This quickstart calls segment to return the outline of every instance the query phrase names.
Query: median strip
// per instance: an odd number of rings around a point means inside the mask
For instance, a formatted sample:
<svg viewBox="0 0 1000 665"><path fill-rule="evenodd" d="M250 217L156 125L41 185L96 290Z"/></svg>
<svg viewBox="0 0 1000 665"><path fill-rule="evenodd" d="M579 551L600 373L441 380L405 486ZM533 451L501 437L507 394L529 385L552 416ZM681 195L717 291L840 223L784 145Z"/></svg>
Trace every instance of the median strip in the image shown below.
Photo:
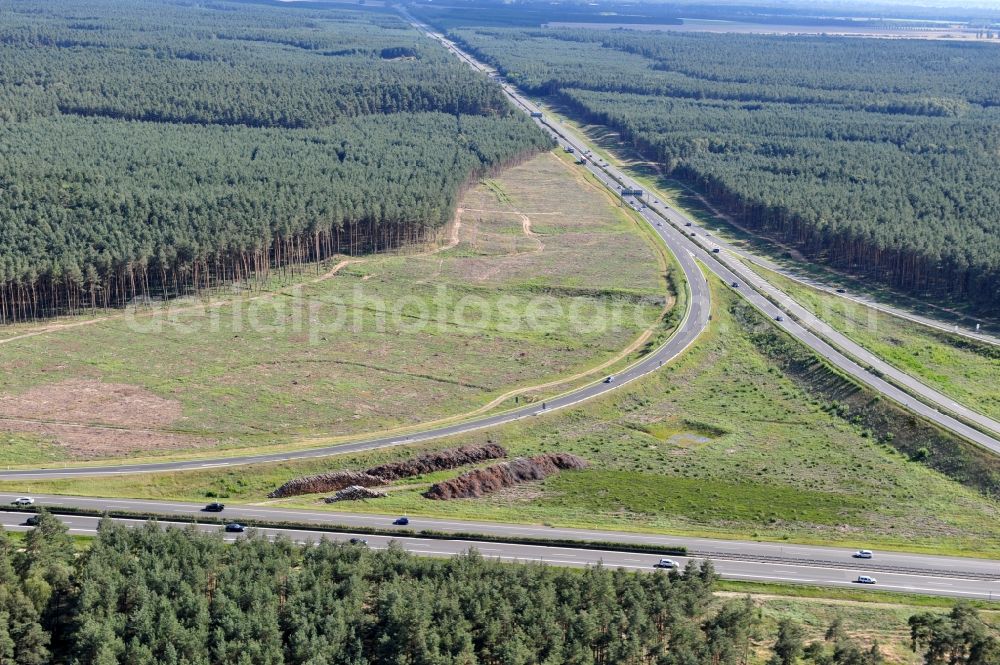
<svg viewBox="0 0 1000 665"><path fill-rule="evenodd" d="M108 517L122 519L161 521L189 524L202 524L223 526L236 521L248 527L394 537L419 538L433 540L460 540L477 542L540 546L660 555L688 556L688 549L683 546L661 546L650 544L547 538L521 537L462 532L445 532L429 530L395 529L277 520L243 519L239 518L225 519L203 515L191 516L117 510L104 511L84 508L47 506L43 510L55 515L94 517ZM4 512L36 514L40 511L25 507L5 507Z"/></svg>

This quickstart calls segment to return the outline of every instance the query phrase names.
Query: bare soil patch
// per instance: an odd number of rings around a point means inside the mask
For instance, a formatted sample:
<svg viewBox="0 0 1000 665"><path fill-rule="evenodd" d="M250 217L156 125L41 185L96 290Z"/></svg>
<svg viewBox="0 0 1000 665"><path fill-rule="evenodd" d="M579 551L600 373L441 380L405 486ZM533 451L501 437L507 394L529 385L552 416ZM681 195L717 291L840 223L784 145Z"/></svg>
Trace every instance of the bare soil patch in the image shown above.
<svg viewBox="0 0 1000 665"><path fill-rule="evenodd" d="M181 418L181 404L174 400L164 399L141 387L120 383L106 383L96 380L72 379L35 387L23 393L0 396L0 429L7 432L39 435L66 449L71 458L82 459L155 450L198 447L215 442L199 438L160 430Z"/></svg>
<svg viewBox="0 0 1000 665"><path fill-rule="evenodd" d="M122 383L105 383L97 380L71 379L55 383L34 387L21 394L0 396L0 416L13 419L38 419L50 422L65 422L83 424L95 423L114 426L144 428L168 426L182 416L180 402L162 398L141 387Z"/></svg>
<svg viewBox="0 0 1000 665"><path fill-rule="evenodd" d="M180 449L192 449L216 446L217 440L157 430L125 429L95 425L8 420L0 419L0 430L15 433L40 435L66 450L67 456L74 460L83 460L141 454L147 452Z"/></svg>

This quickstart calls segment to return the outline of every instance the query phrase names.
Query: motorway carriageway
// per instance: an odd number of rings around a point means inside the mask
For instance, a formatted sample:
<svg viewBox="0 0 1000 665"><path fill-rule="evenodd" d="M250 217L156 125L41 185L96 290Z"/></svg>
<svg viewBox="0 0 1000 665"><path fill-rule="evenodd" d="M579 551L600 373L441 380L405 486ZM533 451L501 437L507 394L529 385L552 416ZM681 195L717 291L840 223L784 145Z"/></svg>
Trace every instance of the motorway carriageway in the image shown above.
<svg viewBox="0 0 1000 665"><path fill-rule="evenodd" d="M710 557L717 572L726 579L760 582L802 584L859 588L984 600L1000 599L1000 582L949 576L900 572L875 571L862 563L849 567L827 566L818 562L806 564L793 561L778 563L726 558L722 555ZM542 562L550 565L580 567L600 563L611 568L621 568L632 571L653 571L660 555L596 550L581 548L433 539L404 536L390 536L312 531L305 528L260 528L251 530L270 538L284 536L299 544L315 543L322 539L345 540L354 537L365 539L372 549L384 549L393 541L407 551L420 556L447 557L464 553L473 547L486 558L508 562ZM73 536L95 536L99 517L58 515ZM25 513L0 512L0 523L7 531L23 531L31 528L24 525ZM855 581L860 574L873 575L879 582L875 585L861 585ZM681 568L690 560L703 560L702 556L670 556ZM200 524L194 528L207 532L223 531L223 526ZM115 518L117 522L133 527L145 524L142 520ZM158 524L187 528L192 525L186 523L162 521ZM225 540L232 541L246 535L222 532Z"/></svg>
<svg viewBox="0 0 1000 665"><path fill-rule="evenodd" d="M1000 562L993 560L877 551L873 560L855 560L849 548L631 533L625 532L412 517L407 527L393 527L393 516L335 512L284 507L280 505L227 505L223 513L205 513L203 504L149 500L92 498L34 495L37 505L103 511L155 514L168 521L171 517L222 519L229 521L290 522L350 528L401 529L400 539L420 541L416 553L452 554L466 551L471 545L492 557L499 548L507 559L544 559L578 566L603 560L607 564L646 569L658 560L658 555L592 550L547 546L414 538L406 538L406 534L424 531L460 536L472 533L498 537L548 539L634 544L686 548L689 554L712 559L722 574L730 578L762 581L840 585L851 583L860 573L877 577L879 589L972 598L1000 600ZM308 534L315 539L324 534L301 528L283 530ZM16 495L0 493L0 504L9 504ZM10 512L6 520L25 520L25 514ZM348 537L352 534L326 534L332 538ZM361 536L374 543L377 536ZM78 516L58 516L66 521ZM679 561L687 557L669 556Z"/></svg>

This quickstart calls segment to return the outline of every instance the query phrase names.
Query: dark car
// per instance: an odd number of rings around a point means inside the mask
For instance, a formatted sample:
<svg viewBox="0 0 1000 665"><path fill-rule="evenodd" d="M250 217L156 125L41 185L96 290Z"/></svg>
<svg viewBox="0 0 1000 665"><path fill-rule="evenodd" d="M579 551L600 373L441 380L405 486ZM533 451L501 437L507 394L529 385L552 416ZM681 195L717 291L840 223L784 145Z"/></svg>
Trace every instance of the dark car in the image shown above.
<svg viewBox="0 0 1000 665"><path fill-rule="evenodd" d="M846 293L846 290L842 288L837 288L835 293L842 294Z"/></svg>
<svg viewBox="0 0 1000 665"><path fill-rule="evenodd" d="M686 222L685 225L686 227L690 227L692 226L692 222L688 221L690 222Z"/></svg>
<svg viewBox="0 0 1000 665"><path fill-rule="evenodd" d="M24 523L27 526L37 526L40 522L40 517L37 515L30 515Z"/></svg>
<svg viewBox="0 0 1000 665"><path fill-rule="evenodd" d="M783 316L779 315L775 317L775 320L779 322L780 322L784 321Z"/></svg>
<svg viewBox="0 0 1000 665"><path fill-rule="evenodd" d="M367 546L368 542L366 539L356 537L352 537L349 541L351 545L358 545Z"/></svg>
<svg viewBox="0 0 1000 665"><path fill-rule="evenodd" d="M210 512L220 512L224 510L224 504L216 502L213 502L208 504L204 507L203 511Z"/></svg>
<svg viewBox="0 0 1000 665"><path fill-rule="evenodd" d="M712 249L713 254L714 253L720 253L720 248L716 248L718 247Z"/></svg>
<svg viewBox="0 0 1000 665"><path fill-rule="evenodd" d="M408 525L409 521L407 517L400 517L393 521L393 525Z"/></svg>
<svg viewBox="0 0 1000 665"><path fill-rule="evenodd" d="M230 523L225 526L225 532L236 533L241 533L245 531L245 527L238 523Z"/></svg>
<svg viewBox="0 0 1000 665"><path fill-rule="evenodd" d="M732 282L731 283L731 287L735 288L739 288L739 283L735 281L734 281Z"/></svg>

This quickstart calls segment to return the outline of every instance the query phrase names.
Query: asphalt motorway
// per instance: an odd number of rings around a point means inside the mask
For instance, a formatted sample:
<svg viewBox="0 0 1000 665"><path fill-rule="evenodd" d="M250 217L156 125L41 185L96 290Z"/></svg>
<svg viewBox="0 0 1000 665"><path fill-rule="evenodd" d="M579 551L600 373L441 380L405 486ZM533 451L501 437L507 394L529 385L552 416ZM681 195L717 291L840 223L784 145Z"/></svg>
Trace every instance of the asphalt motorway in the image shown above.
<svg viewBox="0 0 1000 665"><path fill-rule="evenodd" d="M827 564L821 561L801 562L790 560L781 563L727 558L724 554L699 556L669 556L681 568L690 560L710 559L720 575L728 579L762 582L851 587L985 600L1000 598L1000 582L973 577L968 578L953 574L939 575L932 573L892 572L886 569L876 570L874 561L845 566ZM464 553L473 548L487 558L509 562L542 562L550 565L579 567L597 564L634 571L652 571L661 557L657 555L566 547L419 538L405 535L389 536L314 531L307 528L259 528L247 530L269 538L284 537L301 544L315 543L322 539L347 540L353 537L364 539L372 549L384 549L393 541L408 552L423 556L446 557ZM60 515L60 519L68 526L71 535L95 536L100 517ZM6 531L22 531L30 528L24 524L25 513L0 512L0 523ZM200 524L193 527L201 531L222 533L226 540L235 540L246 535L224 532L222 526ZM856 582L859 575L870 575L878 581L876 585L861 585ZM116 521L132 527L142 525L145 521L120 518ZM158 524L188 528L191 524L165 521Z"/></svg>
<svg viewBox="0 0 1000 665"><path fill-rule="evenodd" d="M727 262L728 266L746 282L752 284L754 289L769 296L771 300L776 302L801 325L816 333L838 349L847 353L850 357L890 379L896 384L905 386L911 394L921 399L933 408L941 407L988 432L1000 433L1000 423L959 403L891 365L836 330L783 292L772 285L739 261ZM990 447L993 441L982 444ZM1000 447L992 449L1000 453Z"/></svg>
<svg viewBox="0 0 1000 665"><path fill-rule="evenodd" d="M685 247L713 273L736 290L783 329L839 369L911 411L947 430L1000 455L1000 440L983 429L1000 433L1000 423L959 404L912 377L894 368L828 326L796 303L788 296L760 278L742 263L738 256L688 218L655 198L645 194L622 197L656 227L677 255L682 254ZM502 83L502 88L515 105L533 116L540 125L548 129L561 146L586 159L585 167L614 192L645 190L643 186L613 166L595 158L587 144L508 83ZM488 75L495 73L493 69L477 61L451 41L411 16L403 10L404 17L476 70ZM782 306L775 305L768 297L774 297Z"/></svg>
<svg viewBox="0 0 1000 665"><path fill-rule="evenodd" d="M769 259L751 254L740 248L729 248L746 260L766 269L779 273L792 280L822 291L831 296L886 313L898 318L904 319L951 334L960 336L994 346L1000 346L1000 337L995 336L988 328L965 327L957 323L947 323L942 319L931 318L903 309L885 304L865 294L853 293L846 289L830 286L824 282L793 270L786 266L777 264ZM985 322L963 314L958 314L945 310L944 314L950 317L961 317L963 323L971 320L973 324L980 325Z"/></svg>

